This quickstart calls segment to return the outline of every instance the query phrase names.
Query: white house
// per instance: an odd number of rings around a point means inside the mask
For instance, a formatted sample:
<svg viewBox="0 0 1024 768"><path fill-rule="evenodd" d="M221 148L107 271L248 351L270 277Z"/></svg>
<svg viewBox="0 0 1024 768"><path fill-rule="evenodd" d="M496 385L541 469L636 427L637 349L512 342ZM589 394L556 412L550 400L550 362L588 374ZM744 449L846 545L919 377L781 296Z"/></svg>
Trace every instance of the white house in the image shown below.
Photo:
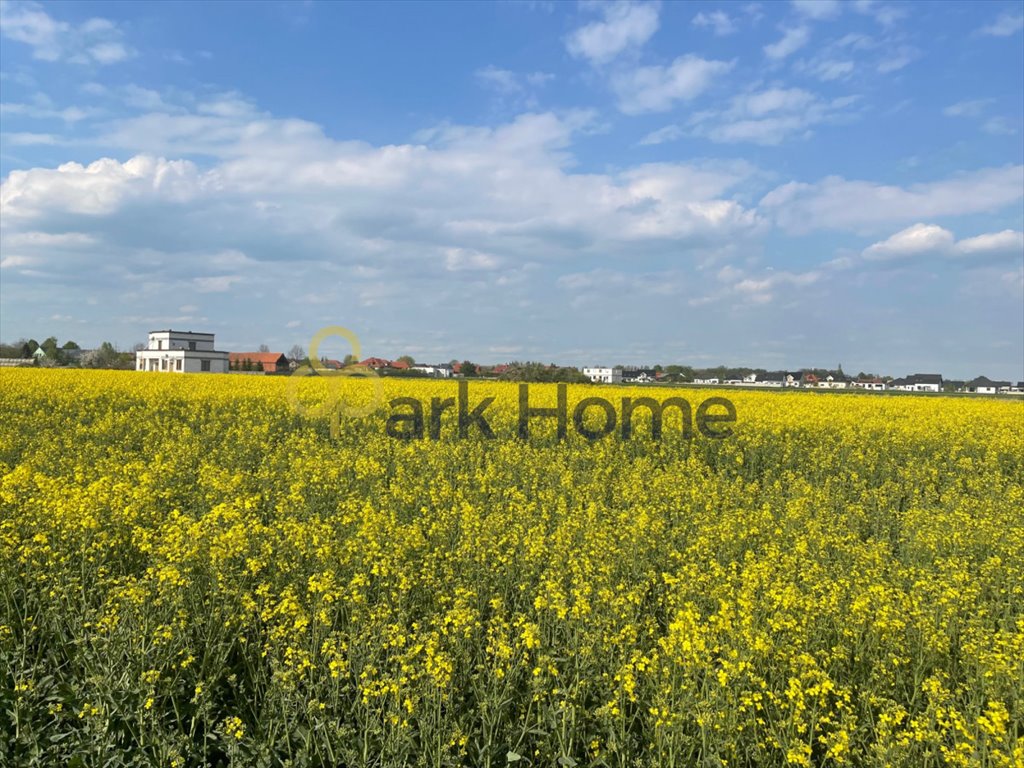
<svg viewBox="0 0 1024 768"><path fill-rule="evenodd" d="M873 391L885 391L886 387L885 381L879 378L865 378L850 382L850 387Z"/></svg>
<svg viewBox="0 0 1024 768"><path fill-rule="evenodd" d="M711 378L694 378L694 384L711 385L716 385L720 384L720 380L716 376Z"/></svg>
<svg viewBox="0 0 1024 768"><path fill-rule="evenodd" d="M214 350L214 334L175 331L171 330L150 331L147 348L136 352L136 369L140 371L185 372L204 372L227 373L229 369L229 352Z"/></svg>
<svg viewBox="0 0 1024 768"><path fill-rule="evenodd" d="M426 374L426 375L439 378L450 378L452 374L452 368L450 364L445 364L433 365L416 363L411 366L410 370Z"/></svg>
<svg viewBox="0 0 1024 768"><path fill-rule="evenodd" d="M1003 387L1010 388L1010 382L1000 381L993 381L984 376L980 376L975 379L967 383L964 389L967 392L981 394L996 394L1002 391Z"/></svg>
<svg viewBox="0 0 1024 768"><path fill-rule="evenodd" d="M914 374L907 377L893 380L889 385L889 389L902 391L917 392L940 392L942 387L942 377L938 374Z"/></svg>
<svg viewBox="0 0 1024 768"><path fill-rule="evenodd" d="M621 383L623 379L623 369L620 367L584 367L582 373L595 383Z"/></svg>

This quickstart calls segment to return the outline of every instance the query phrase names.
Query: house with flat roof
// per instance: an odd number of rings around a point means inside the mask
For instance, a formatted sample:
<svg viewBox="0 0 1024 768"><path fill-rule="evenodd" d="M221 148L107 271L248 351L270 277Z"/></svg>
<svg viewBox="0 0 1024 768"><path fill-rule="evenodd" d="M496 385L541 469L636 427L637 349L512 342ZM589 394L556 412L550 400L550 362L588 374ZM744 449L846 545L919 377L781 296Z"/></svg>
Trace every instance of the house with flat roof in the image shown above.
<svg viewBox="0 0 1024 768"><path fill-rule="evenodd" d="M197 372L227 373L229 369L229 352L214 350L214 334L206 333L174 331L170 330L150 331L146 348L136 352L136 370L141 371L177 372L181 373Z"/></svg>

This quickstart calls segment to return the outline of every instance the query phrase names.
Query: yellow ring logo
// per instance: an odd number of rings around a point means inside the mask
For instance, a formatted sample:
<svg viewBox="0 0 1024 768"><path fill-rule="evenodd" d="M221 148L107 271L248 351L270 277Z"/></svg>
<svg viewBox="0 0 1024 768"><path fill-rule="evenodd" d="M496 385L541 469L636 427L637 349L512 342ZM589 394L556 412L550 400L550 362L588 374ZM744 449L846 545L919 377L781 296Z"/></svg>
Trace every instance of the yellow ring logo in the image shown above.
<svg viewBox="0 0 1024 768"><path fill-rule="evenodd" d="M320 361L319 348L325 339L334 336L344 338L351 347L353 356L358 360L361 356L361 348L357 335L342 326L329 326L319 330L311 339L308 356L311 365L303 365L296 369L289 378L288 397L292 407L298 414L315 418L329 417L330 421L330 432L332 439L338 438L340 417L353 418L362 418L378 410L384 400L383 383L374 369L356 363L337 369L328 367ZM373 379L373 393L369 403L361 405L352 405L345 403L341 393L343 377ZM323 377L327 380L328 396L323 402L315 405L304 404L300 399L298 379L307 376Z"/></svg>

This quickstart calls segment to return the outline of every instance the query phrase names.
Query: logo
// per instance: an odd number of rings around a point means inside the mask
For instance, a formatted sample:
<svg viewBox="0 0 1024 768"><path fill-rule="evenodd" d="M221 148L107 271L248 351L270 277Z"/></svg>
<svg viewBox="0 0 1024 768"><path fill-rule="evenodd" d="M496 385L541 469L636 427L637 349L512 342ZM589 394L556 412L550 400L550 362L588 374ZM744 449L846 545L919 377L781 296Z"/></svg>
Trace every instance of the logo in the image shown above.
<svg viewBox="0 0 1024 768"><path fill-rule="evenodd" d="M309 365L302 365L293 372L288 381L288 398L293 409L300 415L316 419L325 417L329 419L331 439L337 439L340 434L340 418L360 418L370 415L380 408L384 399L383 382L374 370L357 362L337 368L321 360L319 350L325 339L336 336L345 339L351 348L352 357L358 361L361 356L361 347L357 335L342 326L328 326L319 330L311 339L308 354ZM349 400L345 398L343 380L350 378L369 380L372 389L368 398L357 399L353 390L349 391ZM301 386L299 378L315 377L323 380L326 386L326 398L316 400L314 388Z"/></svg>

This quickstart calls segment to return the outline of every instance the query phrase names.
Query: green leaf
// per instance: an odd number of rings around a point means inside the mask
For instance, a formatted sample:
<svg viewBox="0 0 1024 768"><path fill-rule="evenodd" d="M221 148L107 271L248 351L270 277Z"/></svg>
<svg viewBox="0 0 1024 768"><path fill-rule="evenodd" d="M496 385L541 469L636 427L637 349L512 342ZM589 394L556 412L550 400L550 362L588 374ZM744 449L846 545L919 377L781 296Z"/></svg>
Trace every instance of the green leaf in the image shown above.
<svg viewBox="0 0 1024 768"><path fill-rule="evenodd" d="M506 755L506 759L507 763L512 763L520 761L523 758L519 754L513 751L509 750Z"/></svg>
<svg viewBox="0 0 1024 768"><path fill-rule="evenodd" d="M577 766L577 762L571 757L567 756L562 756L557 759L558 764L567 768L574 768Z"/></svg>

